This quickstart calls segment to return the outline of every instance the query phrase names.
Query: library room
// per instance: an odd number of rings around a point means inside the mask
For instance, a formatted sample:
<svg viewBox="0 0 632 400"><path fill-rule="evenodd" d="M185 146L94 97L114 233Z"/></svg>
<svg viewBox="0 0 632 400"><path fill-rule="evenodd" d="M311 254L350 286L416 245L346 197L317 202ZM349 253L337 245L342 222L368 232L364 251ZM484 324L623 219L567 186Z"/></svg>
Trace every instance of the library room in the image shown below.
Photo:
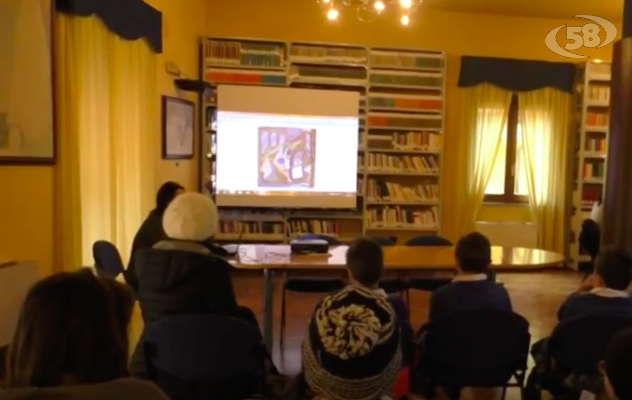
<svg viewBox="0 0 632 400"><path fill-rule="evenodd" d="M0 0L0 153L0 400L132 398L142 400L254 399L301 400L466 400L632 399L632 160L627 151L632 145L632 0L185 0Z"/></svg>

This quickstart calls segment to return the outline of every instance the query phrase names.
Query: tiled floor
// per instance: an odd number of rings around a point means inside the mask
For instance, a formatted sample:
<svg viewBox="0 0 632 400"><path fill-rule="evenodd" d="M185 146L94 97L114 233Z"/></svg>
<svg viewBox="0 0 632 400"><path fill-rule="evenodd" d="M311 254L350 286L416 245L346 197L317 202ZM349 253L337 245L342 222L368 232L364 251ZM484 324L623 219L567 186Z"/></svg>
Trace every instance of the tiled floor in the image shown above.
<svg viewBox="0 0 632 400"><path fill-rule="evenodd" d="M509 291L515 311L528 319L531 325L532 340L535 341L548 335L556 323L557 309L566 296L579 286L581 276L573 272L534 272L532 273L514 273L500 274L498 278ZM287 322L285 348L283 352L279 350L278 342L281 290L282 281L278 280L275 284L275 339L274 358L278 367L286 374L296 374L300 368L300 344L303 338L308 320L320 295L288 294ZM263 316L262 281L259 276L241 276L234 279L234 285L240 304L251 308L257 315L261 322ZM411 292L411 320L416 327L422 325L426 320L429 295L421 292ZM141 326L140 315L136 316L133 325L133 336L137 337ZM519 399L517 391L509 389L507 399ZM477 392L476 399L482 398Z"/></svg>

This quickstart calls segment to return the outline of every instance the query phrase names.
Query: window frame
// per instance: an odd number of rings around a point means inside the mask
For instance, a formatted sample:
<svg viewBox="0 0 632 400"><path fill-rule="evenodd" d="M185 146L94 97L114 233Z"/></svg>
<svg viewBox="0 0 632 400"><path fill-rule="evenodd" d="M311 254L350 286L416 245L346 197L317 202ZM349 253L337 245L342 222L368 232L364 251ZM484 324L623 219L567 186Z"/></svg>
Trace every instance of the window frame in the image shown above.
<svg viewBox="0 0 632 400"><path fill-rule="evenodd" d="M507 136L506 153L505 176L504 194L485 194L484 203L507 204L528 204L528 195L518 195L514 193L515 189L516 156L517 150L517 136L519 116L518 96L515 92L511 98L507 121Z"/></svg>

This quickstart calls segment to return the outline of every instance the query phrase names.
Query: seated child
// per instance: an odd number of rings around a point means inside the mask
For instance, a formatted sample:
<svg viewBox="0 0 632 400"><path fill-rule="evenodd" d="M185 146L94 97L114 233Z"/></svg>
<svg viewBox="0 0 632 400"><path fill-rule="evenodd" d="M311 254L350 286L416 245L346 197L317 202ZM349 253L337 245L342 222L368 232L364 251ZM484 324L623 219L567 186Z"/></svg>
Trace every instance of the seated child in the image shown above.
<svg viewBox="0 0 632 400"><path fill-rule="evenodd" d="M560 322L573 318L592 315L625 316L632 317L632 298L627 290L632 282L632 254L623 248L606 248L600 252L595 261L595 273L586 279L579 291L572 294L567 298L558 311L558 318Z"/></svg>
<svg viewBox="0 0 632 400"><path fill-rule="evenodd" d="M599 315L608 316L619 316L632 318L632 298L626 290L632 281L632 255L623 248L606 248L601 250L595 261L595 274L586 279L578 291L570 295L561 306L558 312L558 320L562 322L576 318ZM549 362L548 337L533 344L531 352L535 362L535 366L528 378L526 392L527 398L532 399L539 398L541 389L545 388L553 394L564 393L568 385L570 373L559 366L551 368Z"/></svg>
<svg viewBox="0 0 632 400"><path fill-rule="evenodd" d="M390 392L402 366L399 331L394 312L386 297L367 287L356 285L350 285L338 292L328 296L319 303L310 321L307 334L302 346L302 359L304 379L307 385L319 400L375 400L389 398Z"/></svg>
<svg viewBox="0 0 632 400"><path fill-rule="evenodd" d="M490 269L491 261L491 244L485 236L476 232L461 237L456 246L455 253L457 264L457 276L453 279L452 283L433 292L430 301L429 319L431 320L450 312L467 309L496 309L512 311L512 305L507 290L501 285L489 280L487 274Z"/></svg>
<svg viewBox="0 0 632 400"><path fill-rule="evenodd" d="M388 298L396 313L399 324L408 324L408 319L406 306L401 298L397 296L388 296L385 291L379 288L379 283L383 273L384 267L383 252L380 244L368 237L360 237L351 243L346 254L346 261L350 284L354 285L361 286L374 290L377 294Z"/></svg>

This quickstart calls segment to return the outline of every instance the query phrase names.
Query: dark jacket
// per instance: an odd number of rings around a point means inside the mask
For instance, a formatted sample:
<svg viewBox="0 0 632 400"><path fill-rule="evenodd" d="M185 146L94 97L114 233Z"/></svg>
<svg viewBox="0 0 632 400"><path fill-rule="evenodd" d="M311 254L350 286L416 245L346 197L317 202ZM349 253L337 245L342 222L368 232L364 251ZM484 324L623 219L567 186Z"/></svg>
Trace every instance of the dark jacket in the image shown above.
<svg viewBox="0 0 632 400"><path fill-rule="evenodd" d="M592 293L572 293L561 306L558 312L558 319L560 322L579 317L600 315L618 317L632 317L632 297L607 297Z"/></svg>
<svg viewBox="0 0 632 400"><path fill-rule="evenodd" d="M139 250L136 256L135 276L138 281L138 298L145 324L170 315L210 312L208 313L232 314L237 307L237 304L230 275L230 265L224 260L213 255L207 247L196 243L166 240L159 242L151 249Z"/></svg>
<svg viewBox="0 0 632 400"><path fill-rule="evenodd" d="M145 325L169 316L182 314L213 313L236 316L239 312L230 276L230 265L224 260L213 255L206 246L196 243L181 241L165 240L157 243L153 248L139 250L135 257L135 277L138 283L137 296ZM143 333L132 357L131 371L133 376L146 377Z"/></svg>
<svg viewBox="0 0 632 400"><path fill-rule="evenodd" d="M167 237L162 227L162 215L155 210L152 210L149 214L139 229L134 238L131 250L130 260L127 269L124 273L125 281L136 291L138 291L138 281L135 272L135 262L138 251L144 249L150 249L157 243L168 238Z"/></svg>
<svg viewBox="0 0 632 400"><path fill-rule="evenodd" d="M439 316L450 312L471 309L494 309L512 311L512 305L507 290L500 284L487 280L482 280L478 281L457 281L443 287L433 292L430 301L429 320L433 320Z"/></svg>

